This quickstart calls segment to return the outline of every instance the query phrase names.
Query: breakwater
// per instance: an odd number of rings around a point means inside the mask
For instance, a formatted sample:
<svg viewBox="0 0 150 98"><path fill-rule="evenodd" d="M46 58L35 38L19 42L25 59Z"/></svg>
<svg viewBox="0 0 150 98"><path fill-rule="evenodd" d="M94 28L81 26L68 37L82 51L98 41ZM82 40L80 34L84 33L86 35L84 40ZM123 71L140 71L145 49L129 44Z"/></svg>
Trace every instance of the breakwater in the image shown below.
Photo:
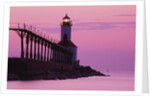
<svg viewBox="0 0 150 98"><path fill-rule="evenodd" d="M37 80L41 79L48 80L65 79L73 79L82 77L95 76L106 76L106 75L93 69L89 66L76 65L68 64L64 64L60 62L56 62L52 61L50 62L38 61L29 59L15 58L9 58L8 61L8 80Z"/></svg>

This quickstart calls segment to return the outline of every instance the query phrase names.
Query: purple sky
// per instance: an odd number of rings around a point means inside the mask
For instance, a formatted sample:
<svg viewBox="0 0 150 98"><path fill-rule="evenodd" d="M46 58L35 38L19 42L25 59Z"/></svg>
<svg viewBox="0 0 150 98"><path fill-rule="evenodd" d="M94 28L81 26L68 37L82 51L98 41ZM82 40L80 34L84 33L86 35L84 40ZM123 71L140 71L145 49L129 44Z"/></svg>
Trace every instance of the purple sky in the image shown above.
<svg viewBox="0 0 150 98"><path fill-rule="evenodd" d="M60 23L62 22L62 18L65 16L66 12L70 17L73 23L71 37L72 41L78 46L77 54L77 58L79 59L81 64L86 65L90 65L91 67L101 71L105 73L108 68L111 72L118 72L133 73L134 71L135 46L135 35L136 13L136 5L120 6L116 5L118 6L64 6L42 7L12 7L10 11L10 23L23 23L30 24L37 28L41 31L46 32L45 34L48 35L54 39L56 39L60 42ZM11 31L9 34L9 57L16 57L20 56L20 39L17 34L17 33Z"/></svg>

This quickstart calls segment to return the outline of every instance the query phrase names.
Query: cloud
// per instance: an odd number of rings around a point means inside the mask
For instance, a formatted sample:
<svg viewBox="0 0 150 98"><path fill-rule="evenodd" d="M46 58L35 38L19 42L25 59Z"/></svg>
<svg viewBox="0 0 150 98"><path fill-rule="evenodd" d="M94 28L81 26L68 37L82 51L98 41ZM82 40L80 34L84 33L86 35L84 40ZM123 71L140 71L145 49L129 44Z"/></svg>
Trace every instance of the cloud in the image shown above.
<svg viewBox="0 0 150 98"><path fill-rule="evenodd" d="M136 14L117 14L119 15L114 15L117 16L136 16Z"/></svg>
<svg viewBox="0 0 150 98"><path fill-rule="evenodd" d="M49 26L52 24L46 23L34 23L33 26L34 27L38 30L42 32L53 33L60 33L60 28L57 26L52 26L54 27Z"/></svg>
<svg viewBox="0 0 150 98"><path fill-rule="evenodd" d="M80 23L74 24L74 27L78 29L79 30L93 30L98 29L102 30L107 29L114 28L114 25L104 22L86 22L84 23Z"/></svg>
<svg viewBox="0 0 150 98"><path fill-rule="evenodd" d="M108 29L121 28L119 29L128 28L135 28L135 22L133 21L129 22L88 22L78 23L74 24L74 30L104 30Z"/></svg>
<svg viewBox="0 0 150 98"><path fill-rule="evenodd" d="M41 30L46 32L49 33L60 33L60 28L56 28L58 27L54 28L41 28Z"/></svg>

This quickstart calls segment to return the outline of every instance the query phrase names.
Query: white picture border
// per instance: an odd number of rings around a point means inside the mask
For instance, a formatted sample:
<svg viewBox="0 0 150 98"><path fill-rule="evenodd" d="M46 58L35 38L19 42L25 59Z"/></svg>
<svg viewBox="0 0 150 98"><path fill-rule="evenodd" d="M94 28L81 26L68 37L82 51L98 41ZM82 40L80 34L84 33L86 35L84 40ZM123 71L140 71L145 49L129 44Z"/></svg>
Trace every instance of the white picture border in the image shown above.
<svg viewBox="0 0 150 98"><path fill-rule="evenodd" d="M15 94L26 94L24 93L31 94L47 94L56 95L61 94L59 95L69 94L67 95L74 94L72 95L76 94L83 95L81 94L100 95L138 95L142 94L142 76L143 52L143 37L144 31L143 27L144 5L144 0L119 0L103 0L99 1L95 0L94 1L90 0L84 0L83 2L77 1L70 1L72 2L66 1L66 2L61 0L61 1L57 2L53 1L48 2L47 0L45 2L40 1L36 2L35 1L29 2L23 1L25 2L5 2L4 5L4 21L3 26L4 24L3 36L2 45L3 43L2 50L2 80L0 86L1 84L1 93L8 94L14 93ZM135 52L136 50L135 61L135 90L133 91L100 91L80 90L72 90L74 91L68 90L7 90L7 71L8 53L8 45L9 25L9 21L10 7L13 6L57 6L77 6L82 5L80 6L101 5L136 5L136 45Z"/></svg>

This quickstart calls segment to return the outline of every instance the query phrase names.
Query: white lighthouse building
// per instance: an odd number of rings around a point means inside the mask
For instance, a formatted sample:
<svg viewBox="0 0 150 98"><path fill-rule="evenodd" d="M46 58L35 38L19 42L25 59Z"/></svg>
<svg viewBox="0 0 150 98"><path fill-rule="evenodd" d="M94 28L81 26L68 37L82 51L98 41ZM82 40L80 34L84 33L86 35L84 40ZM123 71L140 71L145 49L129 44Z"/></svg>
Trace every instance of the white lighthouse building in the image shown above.
<svg viewBox="0 0 150 98"><path fill-rule="evenodd" d="M76 63L77 59L77 47L71 40L71 32L72 20L71 22L70 17L68 17L67 13L64 18L63 16L63 20L61 24L61 40L58 44L63 46L67 48L71 51L72 51L73 55L72 60L73 63Z"/></svg>

